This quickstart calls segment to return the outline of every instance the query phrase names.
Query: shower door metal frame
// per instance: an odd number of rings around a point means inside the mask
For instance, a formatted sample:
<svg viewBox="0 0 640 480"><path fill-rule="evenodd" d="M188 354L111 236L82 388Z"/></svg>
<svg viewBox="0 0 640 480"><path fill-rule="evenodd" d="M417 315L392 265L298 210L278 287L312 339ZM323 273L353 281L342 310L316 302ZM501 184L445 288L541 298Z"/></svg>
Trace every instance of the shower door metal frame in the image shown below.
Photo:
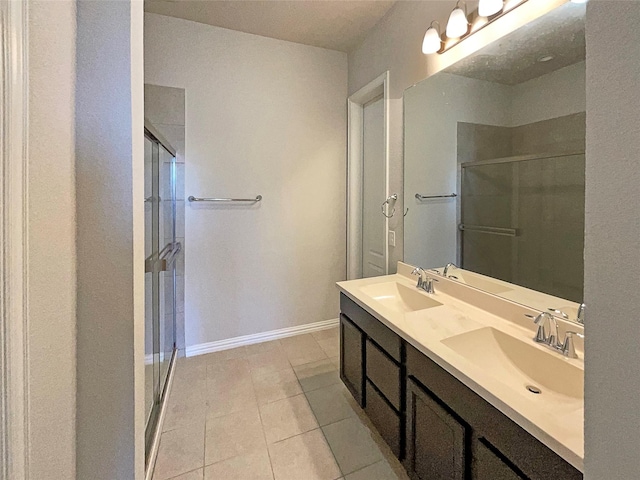
<svg viewBox="0 0 640 480"><path fill-rule="evenodd" d="M171 254L171 273L173 277L173 296L172 329L173 347L164 381L159 371L158 378L154 378L154 404L145 425L145 456L146 470L151 471L152 463L157 452L157 440L160 421L162 417L162 409L165 402L176 356L176 283L175 256L180 253L181 245L175 244L176 222L176 184L175 165L176 151L146 119L144 134L156 147L151 155L158 155L152 161L152 176L160 179L160 149L164 148L174 159L170 170L172 194L172 222L171 227L173 242L173 246ZM160 354L160 320L160 283L158 265L164 261L160 254L166 249L160 247L160 239L154 244L157 254L149 266L153 271L152 301L153 315L153 326L158 328L153 334L153 355ZM152 217L160 219L160 193L161 187L158 179L158 196L154 195L153 210ZM158 389L155 388L155 380L158 380Z"/></svg>

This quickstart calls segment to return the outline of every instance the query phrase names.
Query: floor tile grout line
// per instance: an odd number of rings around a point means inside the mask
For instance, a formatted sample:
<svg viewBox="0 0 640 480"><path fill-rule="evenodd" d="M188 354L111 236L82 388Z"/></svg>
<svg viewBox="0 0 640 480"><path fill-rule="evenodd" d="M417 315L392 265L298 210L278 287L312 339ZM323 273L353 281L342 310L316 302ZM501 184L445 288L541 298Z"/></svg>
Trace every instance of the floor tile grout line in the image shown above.
<svg viewBox="0 0 640 480"><path fill-rule="evenodd" d="M269 444L267 440L266 435L265 429L263 421L262 414L260 407L260 405L258 405L258 414L260 418L261 429L263 438L267 452L268 457L272 475L272 479L276 480L275 479L275 474L271 457L270 449L269 448ZM252 385L253 383L253 377L252 379ZM255 384L254 386L254 391L255 389Z"/></svg>
<svg viewBox="0 0 640 480"><path fill-rule="evenodd" d="M323 427L319 427L325 442L329 449L340 472L340 476L336 478L338 478L338 479L345 476L345 475L338 461L334 451L323 429Z"/></svg>
<svg viewBox="0 0 640 480"><path fill-rule="evenodd" d="M249 376L260 419L262 430L262 435L269 459L271 469L272 477L275 478L275 471L274 473L269 447L276 444L316 430L321 430L321 434L331 453L337 466L337 461L321 426L318 421L317 416L311 407L307 394L315 391L321 388L328 387L337 384L338 382L322 386L305 391L302 387L300 379L294 369L315 363L326 362L328 361L334 371L336 370L328 353L324 350L315 337L313 337L315 344L319 347L319 351L324 354L324 358L321 358L300 364L293 365L291 358L278 340L280 346L289 366L295 377L297 384L300 388L302 392L269 402L262 405L267 405L278 401L296 397L301 395L305 395L305 400L315 419L316 423L315 427L307 431L298 433L289 437L281 439L276 442L269 444L267 440L262 417L261 406L257 401L256 378L251 374L256 371L249 366ZM206 465L206 457L208 412L211 405L210 405L208 392L210 387L215 383L210 377L210 366L235 360L246 360L249 355L245 345L242 347L244 355L221 359L212 362L211 359L207 359L203 362L204 374L204 379L205 413L203 425L203 455L202 466L195 469L180 473L179 476L193 472L197 470L202 469L204 476L204 469L209 465ZM260 375L258 377L273 375L286 369L283 369ZM188 425L179 425L167 432L175 430ZM240 413L240 412L229 412L225 415L230 415ZM195 365L191 368L198 368L199 365ZM214 418L222 418L224 414ZM338 464L338 468L342 475L342 471ZM219 461L230 460L228 459L223 459ZM212 465L220 462L215 462L210 465ZM266 351L272 351L272 349Z"/></svg>
<svg viewBox="0 0 640 480"><path fill-rule="evenodd" d="M383 458L370 464L356 470L348 474L349 475L351 475L359 472L379 463L385 462L388 463L386 459L386 458L383 457Z"/></svg>
<svg viewBox="0 0 640 480"><path fill-rule="evenodd" d="M174 480L179 477L190 473L195 472L198 470L203 470L203 478L204 476L204 467L199 467L192 470L190 470L186 472L181 473L175 476L171 477L165 480ZM157 479L153 479L151 480L155 480Z"/></svg>

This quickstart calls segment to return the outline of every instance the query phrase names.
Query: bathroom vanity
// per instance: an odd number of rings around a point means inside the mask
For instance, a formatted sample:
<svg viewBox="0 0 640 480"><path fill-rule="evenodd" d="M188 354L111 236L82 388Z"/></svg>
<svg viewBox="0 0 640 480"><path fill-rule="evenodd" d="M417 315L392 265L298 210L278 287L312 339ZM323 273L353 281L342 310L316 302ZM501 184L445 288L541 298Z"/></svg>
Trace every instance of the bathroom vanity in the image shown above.
<svg viewBox="0 0 640 480"><path fill-rule="evenodd" d="M411 275L412 267L399 263L398 274L340 282L341 378L394 453L403 463L411 478L423 480L442 479L506 480L581 479L583 460L583 377L582 343L576 345L578 358L569 358L534 341L536 326L529 317L540 312L431 272L426 274L433 282L435 292L429 294L416 287L416 277ZM568 329L575 330L579 326L559 321L559 335L565 336Z"/></svg>

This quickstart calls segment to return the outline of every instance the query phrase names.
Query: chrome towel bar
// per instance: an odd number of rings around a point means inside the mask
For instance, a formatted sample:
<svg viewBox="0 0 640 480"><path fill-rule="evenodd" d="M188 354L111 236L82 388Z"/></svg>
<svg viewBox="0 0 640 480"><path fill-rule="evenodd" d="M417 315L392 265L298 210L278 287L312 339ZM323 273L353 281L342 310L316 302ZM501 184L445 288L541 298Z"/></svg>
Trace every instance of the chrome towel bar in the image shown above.
<svg viewBox="0 0 640 480"><path fill-rule="evenodd" d="M483 233L497 235L514 237L518 236L518 231L512 228L508 228L485 226L467 225L463 224L459 224L458 228L462 231L474 231L479 233Z"/></svg>
<svg viewBox="0 0 640 480"><path fill-rule="evenodd" d="M247 203L245 202L256 203L262 201L262 195L258 195L254 198L203 198L191 196L187 197L189 202L207 202L230 203L240 202Z"/></svg>
<svg viewBox="0 0 640 480"><path fill-rule="evenodd" d="M453 193L444 195L422 195L416 192L415 197L416 199L421 200L431 199L438 198L453 198L457 197L457 193Z"/></svg>

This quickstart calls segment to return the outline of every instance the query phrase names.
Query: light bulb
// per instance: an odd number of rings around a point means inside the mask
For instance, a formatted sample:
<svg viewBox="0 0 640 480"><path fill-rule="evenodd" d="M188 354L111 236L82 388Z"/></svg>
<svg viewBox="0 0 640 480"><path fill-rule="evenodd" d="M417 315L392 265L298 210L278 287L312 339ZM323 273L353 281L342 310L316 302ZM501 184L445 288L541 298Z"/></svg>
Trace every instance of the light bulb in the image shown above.
<svg viewBox="0 0 640 480"><path fill-rule="evenodd" d="M447 37L452 38L459 38L466 34L468 30L469 25L464 11L460 7L456 7L451 13L446 27L446 33Z"/></svg>
<svg viewBox="0 0 640 480"><path fill-rule="evenodd" d="M435 27L431 26L427 30L424 37L422 46L422 50L423 54L430 54L438 52L442 47L442 40L438 31Z"/></svg>
<svg viewBox="0 0 640 480"><path fill-rule="evenodd" d="M501 11L504 5L503 0L480 0L478 7L478 15L485 17L493 15Z"/></svg>

